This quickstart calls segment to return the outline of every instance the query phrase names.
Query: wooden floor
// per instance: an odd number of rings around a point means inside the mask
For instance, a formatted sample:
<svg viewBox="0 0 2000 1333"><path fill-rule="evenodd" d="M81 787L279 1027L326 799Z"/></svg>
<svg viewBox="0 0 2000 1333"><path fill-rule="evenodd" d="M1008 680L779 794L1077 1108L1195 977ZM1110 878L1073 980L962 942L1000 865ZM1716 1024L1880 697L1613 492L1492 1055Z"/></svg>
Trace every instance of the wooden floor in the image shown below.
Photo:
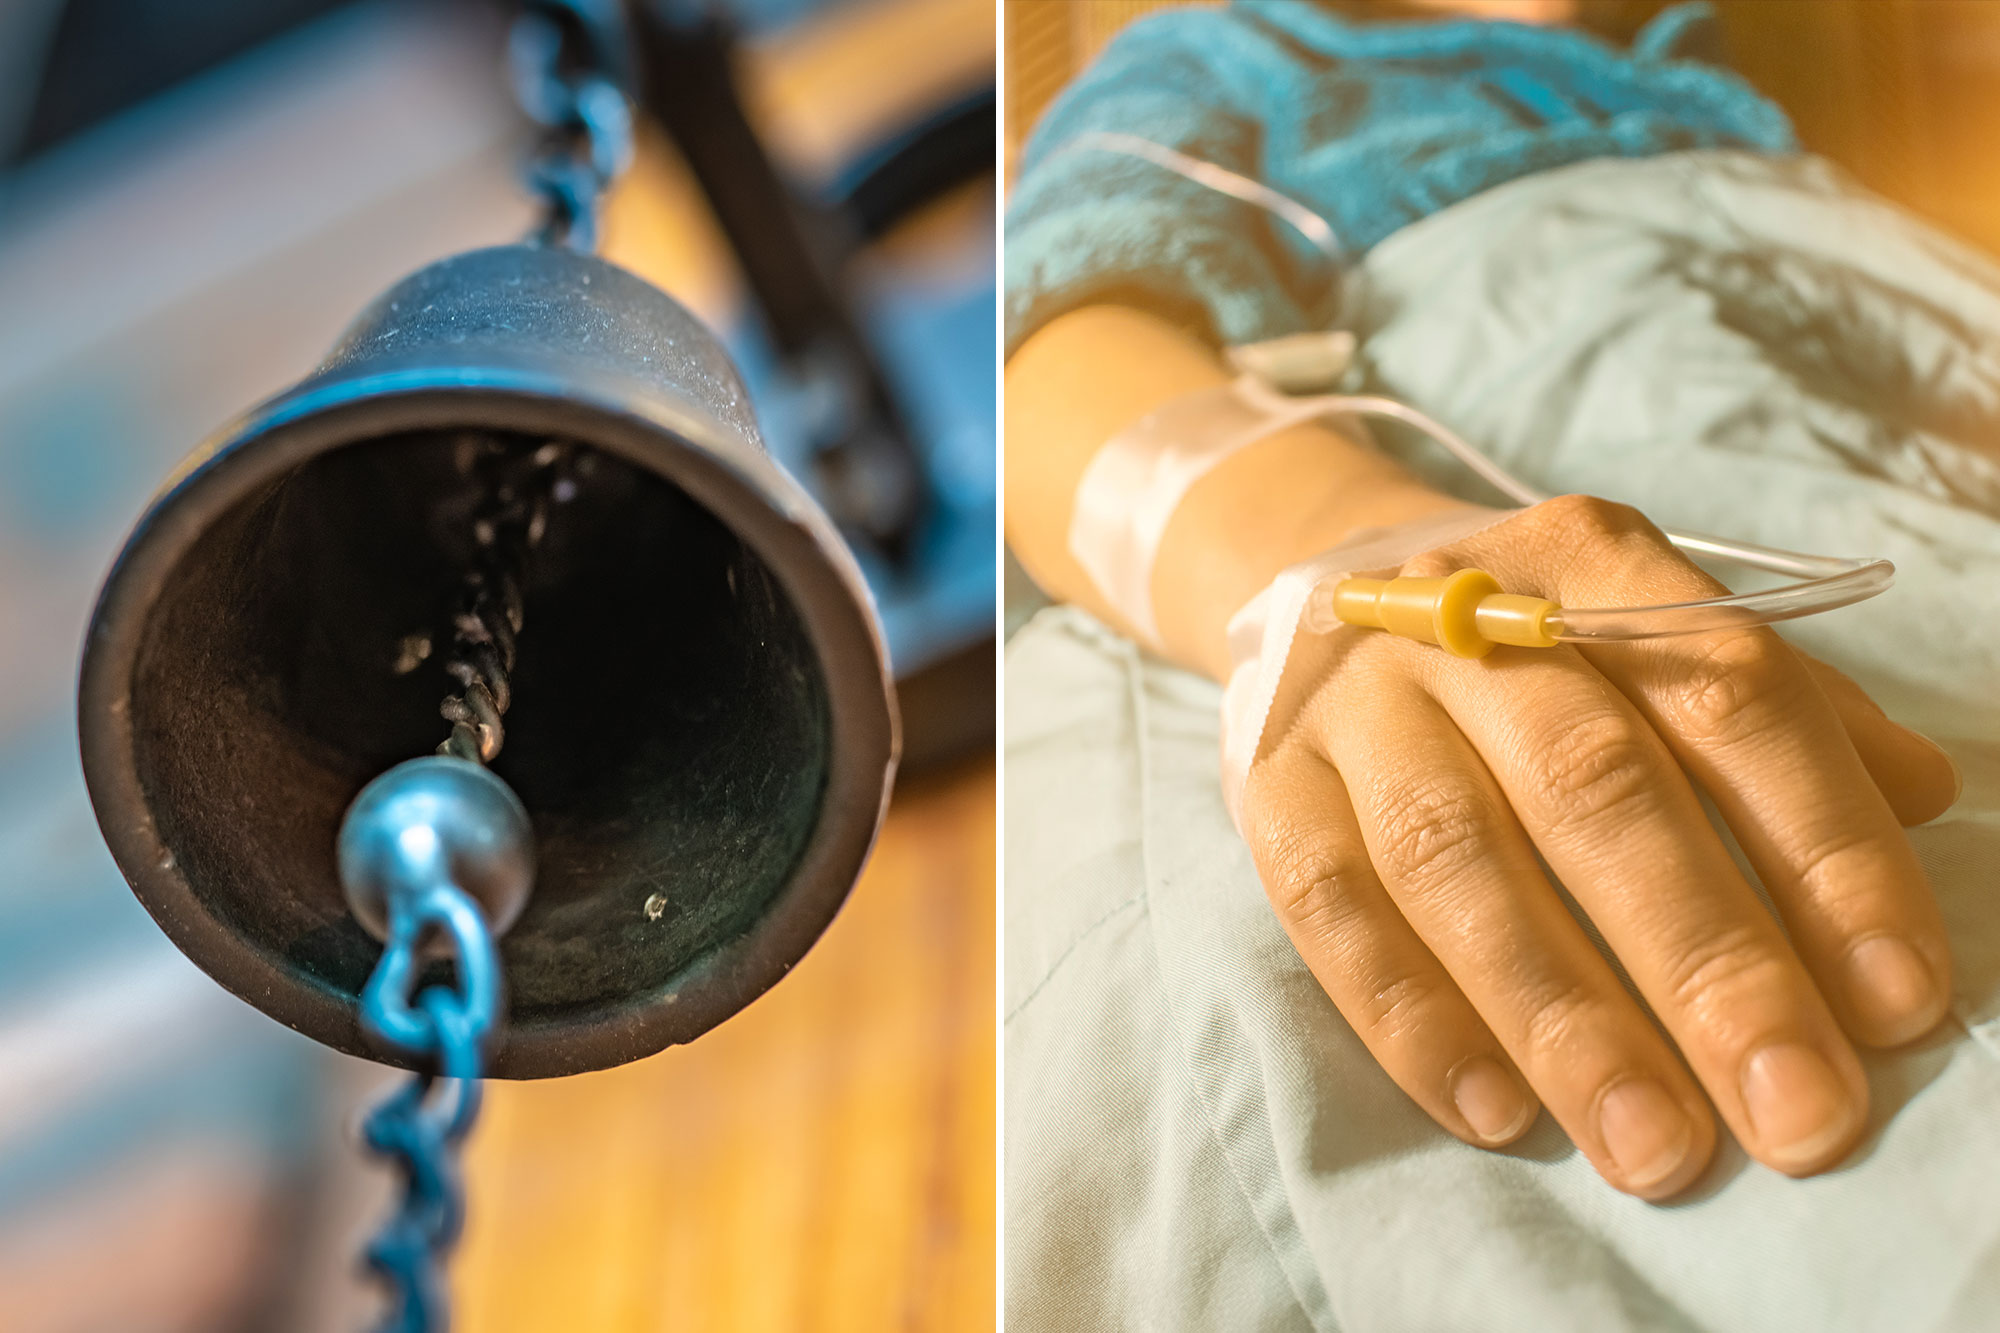
<svg viewBox="0 0 2000 1333"><path fill-rule="evenodd" d="M990 757L899 791L872 863L833 928L790 977L744 1012L693 1044L611 1072L537 1083L491 1085L487 1110L467 1155L471 1213L454 1280L461 1327L473 1333L674 1330L928 1330L992 1328L995 1315L995 781Z"/></svg>

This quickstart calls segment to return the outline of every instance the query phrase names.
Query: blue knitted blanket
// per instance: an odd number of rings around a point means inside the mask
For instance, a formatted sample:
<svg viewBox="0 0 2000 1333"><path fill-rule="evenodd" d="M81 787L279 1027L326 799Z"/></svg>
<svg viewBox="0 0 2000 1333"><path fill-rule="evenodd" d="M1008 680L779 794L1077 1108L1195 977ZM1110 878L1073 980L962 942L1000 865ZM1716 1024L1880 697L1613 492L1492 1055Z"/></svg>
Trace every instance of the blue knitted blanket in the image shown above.
<svg viewBox="0 0 2000 1333"><path fill-rule="evenodd" d="M1393 231L1471 195L1522 176L1591 158L1643 156L1696 147L1737 147L1782 154L1798 147L1783 112L1725 69L1683 57L1713 18L1707 4L1682 4L1660 14L1624 51L1582 31L1477 20L1357 25L1303 0L1238 0L1226 9L1168 9L1130 25L1051 107L1030 142L1006 218L1005 291L1008 351L1050 318L1085 304L1122 301L1160 312L1221 343L1250 341L1325 326L1338 317L1339 265L1260 209L1207 190L1151 163L1095 149L1064 149L1089 130L1136 135L1251 176L1303 202L1330 222L1347 257L1357 257Z"/></svg>

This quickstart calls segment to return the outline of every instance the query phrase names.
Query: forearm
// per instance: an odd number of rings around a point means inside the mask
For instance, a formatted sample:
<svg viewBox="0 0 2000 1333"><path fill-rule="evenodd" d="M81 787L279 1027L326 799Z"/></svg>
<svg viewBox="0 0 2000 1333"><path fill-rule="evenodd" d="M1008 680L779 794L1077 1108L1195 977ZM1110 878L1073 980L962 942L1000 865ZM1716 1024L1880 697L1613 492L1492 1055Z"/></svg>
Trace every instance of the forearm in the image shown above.
<svg viewBox="0 0 2000 1333"><path fill-rule="evenodd" d="M1234 455L1193 485L1167 525L1153 566L1153 610L1167 654L1220 680L1229 668L1225 631L1229 617L1287 565L1326 549L1359 528L1411 519L1462 503L1426 487L1386 456L1329 428L1316 425L1288 429ZM1095 306L1055 319L1023 344L1006 365L1006 511L1009 542L1022 564L1051 595L1082 605L1111 624L1131 628L1104 600L1069 551L1068 535L1077 486L1096 451L1127 426L1175 397L1228 380L1230 374L1205 344L1158 318L1126 307Z"/></svg>

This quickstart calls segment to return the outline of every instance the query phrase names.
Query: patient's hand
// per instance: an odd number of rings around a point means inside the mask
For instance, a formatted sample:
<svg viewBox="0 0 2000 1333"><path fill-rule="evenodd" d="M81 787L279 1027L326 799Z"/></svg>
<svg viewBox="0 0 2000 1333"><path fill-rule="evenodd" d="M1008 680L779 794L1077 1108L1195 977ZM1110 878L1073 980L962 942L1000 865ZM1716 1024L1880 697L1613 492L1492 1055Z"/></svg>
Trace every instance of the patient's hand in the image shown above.
<svg viewBox="0 0 2000 1333"><path fill-rule="evenodd" d="M1955 800L1958 776L1940 749L1888 720L1855 684L1759 628L1576 650L1501 648L1477 662L1377 631L1347 629L1300 645L1243 798L1244 825L1270 898L1306 963L1385 1069L1437 1122L1471 1143L1496 1147L1518 1138L1544 1104L1610 1183L1640 1196L1666 1197L1692 1183L1714 1150L1713 1104L1753 1157L1788 1174L1810 1174L1840 1160L1863 1131L1868 1090L1850 1039L1878 1047L1908 1042L1932 1028L1947 1010L1950 960L1940 918L1902 825L1932 819ZM1721 590L1635 512L1606 502L1564 496L1405 566L1412 575L1482 567L1509 589L1579 606L1651 604L1714 596ZM1666 1031L1663 1036L1566 909L1543 862L1581 903ZM1783 916L1783 930L1764 908L1703 813L1696 786L1710 796Z"/></svg>

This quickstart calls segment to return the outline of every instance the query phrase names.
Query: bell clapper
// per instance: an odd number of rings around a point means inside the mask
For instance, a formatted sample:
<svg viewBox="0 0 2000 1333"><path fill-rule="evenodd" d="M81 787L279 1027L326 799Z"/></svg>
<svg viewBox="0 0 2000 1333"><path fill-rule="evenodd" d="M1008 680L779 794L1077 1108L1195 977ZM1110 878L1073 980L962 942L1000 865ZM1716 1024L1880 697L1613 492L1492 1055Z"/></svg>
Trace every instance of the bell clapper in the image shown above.
<svg viewBox="0 0 2000 1333"><path fill-rule="evenodd" d="M363 1130L370 1149L393 1160L404 1181L402 1204L368 1251L369 1264L390 1284L398 1307L396 1327L442 1328L445 1304L437 1263L456 1241L461 1207L448 1185L442 1195L435 1183L456 1178L451 1159L476 1118L486 1042L498 1022L502 985L496 939L518 919L532 891L535 861L533 830L526 810L509 785L486 766L501 753L523 612L525 567L546 532L550 506L573 495L572 445L555 440L526 451L476 433L460 442L460 470L478 490L471 511L472 562L465 575L443 669L460 687L439 706L451 730L434 755L401 763L367 785L347 810L337 842L340 883L354 917L386 946L360 997L362 1025L373 1038L431 1065L370 1114ZM453 984L416 988L425 961L440 954L453 962ZM405 638L396 665L399 675L415 669L411 643L425 635Z"/></svg>
<svg viewBox="0 0 2000 1333"><path fill-rule="evenodd" d="M393 1159L404 1178L403 1203L368 1250L368 1262L390 1285L394 1307L385 1327L422 1333L448 1325L439 1261L456 1240L462 1206L455 1189L451 1159L476 1115L485 1046L499 1015L500 977L495 939L519 915L533 886L533 834L518 796L487 768L502 750L523 608L524 567L545 534L550 505L576 493L572 444L552 440L526 452L475 432L460 439L458 468L481 487L472 516L473 554L443 665L459 687L439 708L452 727L433 757L400 764L368 785L348 810L339 837L340 878L351 911L386 947L361 995L361 1024L371 1036L433 1065L369 1116L368 1145ZM532 243L588 253L596 249L602 194L629 167L633 152L631 110L615 66L626 38L621 23L578 0L526 0L510 31L510 62L517 102L547 133L526 174L544 212ZM455 962L457 991L431 985L411 1000L421 962L443 943ZM397 674L408 674L429 658L435 640L411 634L393 655ZM441 1073L456 1090L433 1100L430 1086Z"/></svg>

